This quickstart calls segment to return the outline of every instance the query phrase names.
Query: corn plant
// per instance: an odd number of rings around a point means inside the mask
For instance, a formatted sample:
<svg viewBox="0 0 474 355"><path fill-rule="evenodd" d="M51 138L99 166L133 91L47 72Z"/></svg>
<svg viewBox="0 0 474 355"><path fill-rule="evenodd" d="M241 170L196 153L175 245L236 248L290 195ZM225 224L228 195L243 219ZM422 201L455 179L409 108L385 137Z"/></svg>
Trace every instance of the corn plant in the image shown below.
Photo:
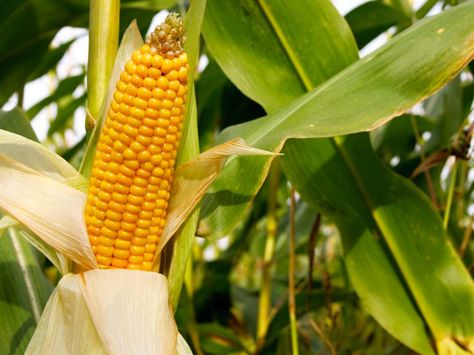
<svg viewBox="0 0 474 355"><path fill-rule="evenodd" d="M38 19L24 46L14 50L14 37L9 34L0 42L3 76L0 103L17 93L18 108L0 115L0 231L1 312L0 353L61 354L227 354L372 353L468 354L474 352L474 304L472 220L472 165L469 159L472 124L474 36L474 1L448 2L428 0L416 11L410 0L366 2L343 17L330 0L288 2L282 0L102 1L8 3L0 27L25 20L20 16L32 6ZM25 83L53 70L71 43L47 49L54 34L64 25L89 26L87 100L71 93L83 83L85 73L63 80L51 96L24 111ZM43 107L57 100L58 110L44 143L54 142L58 155L37 142L30 122ZM85 105L86 136L73 147L67 146L64 134L77 108ZM165 21L146 35L152 16L162 8L172 11ZM359 59L360 50L381 34L387 43ZM35 47L41 66L31 66L32 58L21 55Z"/></svg>

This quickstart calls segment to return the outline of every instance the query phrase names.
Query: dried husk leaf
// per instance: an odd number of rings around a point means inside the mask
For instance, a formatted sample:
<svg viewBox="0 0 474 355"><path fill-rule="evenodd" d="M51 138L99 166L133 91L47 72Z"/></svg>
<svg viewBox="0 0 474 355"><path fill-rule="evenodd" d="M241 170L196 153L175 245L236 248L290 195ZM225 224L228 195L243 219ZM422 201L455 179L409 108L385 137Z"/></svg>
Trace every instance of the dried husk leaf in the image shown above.
<svg viewBox="0 0 474 355"><path fill-rule="evenodd" d="M85 354L140 355L145 354L186 355L191 353L184 339L178 339L178 333L168 299L168 287L166 277L160 274L150 272L127 270L108 270L96 269L80 274L69 274L62 278L47 304L25 354Z"/></svg>
<svg viewBox="0 0 474 355"><path fill-rule="evenodd" d="M14 227L24 239L30 243L34 247L38 250L57 268L61 275L65 275L73 270L73 266L71 261L68 257L61 253L57 251L45 241L32 232L24 226L20 225L19 227Z"/></svg>
<svg viewBox="0 0 474 355"><path fill-rule="evenodd" d="M26 166L4 156L0 156L0 207L32 231L40 238L49 245L72 260L86 270L97 267L96 261L90 245L85 226L83 210L86 195L62 183L56 181Z"/></svg>
<svg viewBox="0 0 474 355"><path fill-rule="evenodd" d="M42 174L55 180L63 182L77 189L84 189L87 185L87 181L66 161L61 157L40 144L24 137L4 130L0 130L0 154L5 156L41 173ZM67 258L59 253L28 230L23 229L19 222L11 216L5 215L0 221L0 234L6 229L12 227L18 229L22 236L26 239L45 255L63 274L68 272L69 263Z"/></svg>
<svg viewBox="0 0 474 355"><path fill-rule="evenodd" d="M13 228L17 230L24 239L25 239L48 258L51 262L63 275L69 272L69 266L68 258L61 254L57 252L54 248L50 246L42 240L28 230L22 226L20 222L14 218L8 215L4 215L0 220L0 238L3 234L8 228Z"/></svg>
<svg viewBox="0 0 474 355"><path fill-rule="evenodd" d="M186 341L179 332L178 335L176 351L176 354L179 355L191 355L193 354L189 346Z"/></svg>
<svg viewBox="0 0 474 355"><path fill-rule="evenodd" d="M18 220L8 215L4 215L0 220L0 238L3 234L8 228L12 228L19 232L21 236L29 242L44 255L48 258L55 267L59 270L61 274L65 274L69 272L69 267L68 258L63 255L59 253L53 248L29 231L24 228Z"/></svg>
<svg viewBox="0 0 474 355"><path fill-rule="evenodd" d="M175 354L178 333L168 297L168 285L165 275L152 272L125 270L102 270L98 269L87 272L82 275L81 289L86 303L97 330L108 352L115 355L150 354Z"/></svg>
<svg viewBox="0 0 474 355"><path fill-rule="evenodd" d="M0 237L4 231L9 228L16 227L17 227L20 225L18 221L12 217L8 215L4 215L0 220Z"/></svg>
<svg viewBox="0 0 474 355"><path fill-rule="evenodd" d="M76 169L61 157L40 144L19 135L0 129L0 154L18 162L51 178L58 181L77 180L83 179Z"/></svg>
<svg viewBox="0 0 474 355"><path fill-rule="evenodd" d="M108 354L105 347L97 332L81 292L81 279L80 275L68 274L62 278L50 297L41 317L40 321L25 353L27 355L74 354Z"/></svg>
<svg viewBox="0 0 474 355"><path fill-rule="evenodd" d="M263 150L254 148L248 145L240 138L234 138L234 139L214 147L201 154L194 159L178 167L174 178L169 209L165 228L158 247L158 252L160 252L164 246L184 222L189 215L200 201L208 188L217 177L224 166L228 158L232 156L255 155L259 155L263 156L276 154Z"/></svg>

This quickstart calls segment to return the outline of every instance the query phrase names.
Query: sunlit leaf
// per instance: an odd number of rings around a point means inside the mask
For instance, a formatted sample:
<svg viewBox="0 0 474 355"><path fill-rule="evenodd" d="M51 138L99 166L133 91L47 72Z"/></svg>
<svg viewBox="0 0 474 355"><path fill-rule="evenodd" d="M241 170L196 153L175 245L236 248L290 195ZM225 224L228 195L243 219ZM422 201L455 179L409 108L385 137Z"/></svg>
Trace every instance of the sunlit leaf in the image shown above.
<svg viewBox="0 0 474 355"><path fill-rule="evenodd" d="M368 1L355 9L348 13L345 17L353 32L358 44L359 48L363 47L379 35L393 26L401 22L406 20L405 16L397 9L381 2L372 1Z"/></svg>
<svg viewBox="0 0 474 355"><path fill-rule="evenodd" d="M63 106L59 108L55 119L52 121L48 130L48 135L50 136L54 133L65 129L67 125L70 121L70 119L74 117L74 114L79 107L84 106L86 99L86 94L84 94L77 98L71 97L68 101L68 103Z"/></svg>
<svg viewBox="0 0 474 355"><path fill-rule="evenodd" d="M190 85L186 104L182 137L182 141L177 160L178 165L190 160L199 154L199 145L197 127L197 115L194 88L194 80L195 72L199 55L199 47L201 31L201 25L203 20L206 7L206 0L196 0L191 3L185 18L184 24L187 38L185 45L185 51L187 52L190 66L189 74L189 78ZM170 291L170 300L174 309L178 303L187 262L197 226L199 210L195 210L188 218L186 222L177 234L175 241L162 251L163 259L162 265L166 264L164 268L165 272L169 279Z"/></svg>
<svg viewBox="0 0 474 355"><path fill-rule="evenodd" d="M243 137L259 147L279 149L286 138L325 137L323 133L330 125L332 132L327 136L359 131L356 126L361 128L365 119L375 120L362 130L367 130L396 115L439 88L448 81L471 59L474 51L473 35L468 13L474 12L473 1L413 27L377 52L365 58L283 109L265 118L231 128L220 137L224 140L234 135ZM411 196L409 204L417 205L423 209L424 217L420 217L417 223L425 223L428 216L439 229L439 219L419 191L415 194L411 185L386 173L373 156L365 138L329 141L288 142L287 146L297 147L292 150L286 149L283 159L287 164L285 171L304 197L313 201L314 206L332 216L343 230L347 262L358 262L350 269L362 277L364 255L356 250L376 256L364 271L372 275L371 279L357 278L355 285L372 312L382 324L400 339L423 352L429 352L430 348L423 324L398 275L382 246L372 240L374 224L366 213L374 208L372 197L380 201L388 197L382 190L396 184L391 190ZM233 10L226 10L227 16L216 12L218 2L210 2L212 23L205 28L205 34L213 53L225 71L239 87L270 110L275 106L286 104L303 91L286 89L268 86L266 78L273 78L273 69L267 61L274 61L277 54L251 49L256 38L266 32L261 26L246 26L240 16L228 16ZM393 233L385 227L389 221L402 220L403 215L397 203L391 212L381 216L374 212L375 219L410 284L412 292L417 293L417 306L423 305L423 314L439 340L450 330L447 308L428 300L426 294L445 293L444 299L452 299L448 279L433 270L444 267L449 259L457 272L462 289L457 295L469 303L472 286L464 269L447 244L431 249L430 253L444 256L446 263L433 259L433 263L420 270L420 258L398 248L402 241L415 243L415 236L405 237L415 231L413 224L416 217L410 218L411 227L401 230L392 225ZM213 237L229 232L242 214L266 175L268 161L263 164L256 159L238 158L229 163L222 176L215 183L203 210L203 224ZM281 35L275 13L263 8L272 25L270 29L283 44L285 51L282 58L289 58L297 77L292 87L298 82L311 83L312 70L298 65L298 46ZM234 11L247 11L252 21L257 23L255 13L247 2ZM470 330L455 332L466 343ZM247 70L264 70L266 75L246 75ZM433 237L433 230L424 229L424 236L439 240L444 237ZM449 44L440 37L444 32L454 36ZM416 329L417 337L405 329L407 322ZM348 176L354 179L347 184L335 183ZM400 310L408 322L391 321L399 318ZM229 31L237 27L241 32L238 38ZM298 24L304 23L305 13L300 13L298 17ZM404 249L415 252L418 247L405 245ZM376 193L365 186L381 186ZM353 194L354 198L349 204L348 193ZM459 55L451 56L453 46ZM253 176L241 183L242 176ZM350 52L346 57L347 65L351 60ZM464 317L463 324L467 327L468 317ZM285 21L288 11L280 17ZM429 279L433 285L424 283ZM415 52L408 47L417 47ZM221 11L226 7L219 4Z"/></svg>
<svg viewBox="0 0 474 355"><path fill-rule="evenodd" d="M50 48L45 56L38 66L35 66L34 71L29 75L28 80L30 81L36 79L41 76L47 73L51 70L53 70L63 57L64 55L74 42L77 39L74 39L62 44L55 48Z"/></svg>
<svg viewBox="0 0 474 355"><path fill-rule="evenodd" d="M208 188L217 177L224 166L227 159L232 156L250 156L255 155L260 156L273 155L273 153L258 149L253 148L247 145L243 140L237 138L214 147L198 156L192 160L181 165L176 169L166 224L157 249L159 253L163 247L176 232L201 200Z"/></svg>
<svg viewBox="0 0 474 355"><path fill-rule="evenodd" d="M33 118L44 108L48 105L55 102L68 95L72 95L76 88L84 82L85 72L74 76L68 77L60 81L55 91L39 102L33 106L26 112L29 117Z"/></svg>
<svg viewBox="0 0 474 355"><path fill-rule="evenodd" d="M414 104L440 88L467 64L474 54L474 31L470 20L474 10L474 3L470 1L440 15L421 22L400 35L376 52L362 59L315 89L269 116L227 129L220 137L220 142L235 137L242 137L250 145L265 149L280 149L286 138L325 137L373 129L403 112ZM217 224L211 228L216 235L225 235L239 220L250 200L262 183L268 165L260 162L251 163L246 157L245 165L255 173L245 175L258 177L236 187L226 176L236 175L240 164L236 160L215 183L213 193L206 196L204 206L206 223L211 223L215 219L227 222ZM271 111L282 102L288 103L294 96L290 94L303 91L291 79L285 79L285 85L275 82L269 83L268 79L276 80L279 76L267 75L258 80L260 74L241 70L237 63L227 62L221 64L226 72L246 94L260 102ZM240 26L236 24L227 27L222 19L218 20L219 13L212 13L213 6L208 6L209 21L204 28L205 36L216 57L237 59L236 54L242 53L238 43L245 37L249 47L256 39L254 34L240 34L237 41L222 41L221 35L226 34L231 38L238 38L229 29L257 28L244 23ZM267 53L261 66L248 67L256 71L258 67L277 73L293 70L290 65L270 64L266 62L267 58L277 61L283 54L262 48L260 52ZM214 192L221 190L233 191L242 203L222 204L214 199L220 195ZM246 51L240 59L246 62L255 62L254 52ZM233 186L224 186L226 179ZM416 47L417 51L411 51L411 47Z"/></svg>
<svg viewBox="0 0 474 355"><path fill-rule="evenodd" d="M33 141L37 141L36 135L32 127L29 119L23 111L18 108L16 108L10 111L0 111L0 129L3 130L18 134L29 139Z"/></svg>

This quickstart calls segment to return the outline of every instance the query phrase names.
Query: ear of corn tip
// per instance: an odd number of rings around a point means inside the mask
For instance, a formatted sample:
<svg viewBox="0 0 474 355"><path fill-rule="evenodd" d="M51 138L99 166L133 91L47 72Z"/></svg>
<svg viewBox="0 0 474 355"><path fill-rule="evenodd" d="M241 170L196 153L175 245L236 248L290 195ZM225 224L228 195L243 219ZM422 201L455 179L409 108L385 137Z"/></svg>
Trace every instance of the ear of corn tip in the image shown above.
<svg viewBox="0 0 474 355"><path fill-rule="evenodd" d="M182 49L183 36L182 20L174 15L157 28L154 33L140 49L135 50L120 75L97 146L90 182L85 212L85 218L90 241L100 268L121 268L151 270L157 245L164 228L177 151L180 139L186 98L188 69L187 56Z"/></svg>

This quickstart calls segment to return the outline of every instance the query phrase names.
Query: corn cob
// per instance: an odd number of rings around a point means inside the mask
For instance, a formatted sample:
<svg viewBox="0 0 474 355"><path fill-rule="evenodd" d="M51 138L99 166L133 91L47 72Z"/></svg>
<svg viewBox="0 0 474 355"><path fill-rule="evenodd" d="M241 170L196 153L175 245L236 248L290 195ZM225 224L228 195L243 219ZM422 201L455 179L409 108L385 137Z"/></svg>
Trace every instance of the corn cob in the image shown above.
<svg viewBox="0 0 474 355"><path fill-rule="evenodd" d="M85 219L90 242L100 268L123 268L143 270L151 270L155 252L164 227L179 142L186 99L188 67L187 56L182 47L184 40L182 19L171 13L163 24L159 25L141 48L133 52L131 59L127 62L116 87L98 143L92 169L85 212Z"/></svg>

